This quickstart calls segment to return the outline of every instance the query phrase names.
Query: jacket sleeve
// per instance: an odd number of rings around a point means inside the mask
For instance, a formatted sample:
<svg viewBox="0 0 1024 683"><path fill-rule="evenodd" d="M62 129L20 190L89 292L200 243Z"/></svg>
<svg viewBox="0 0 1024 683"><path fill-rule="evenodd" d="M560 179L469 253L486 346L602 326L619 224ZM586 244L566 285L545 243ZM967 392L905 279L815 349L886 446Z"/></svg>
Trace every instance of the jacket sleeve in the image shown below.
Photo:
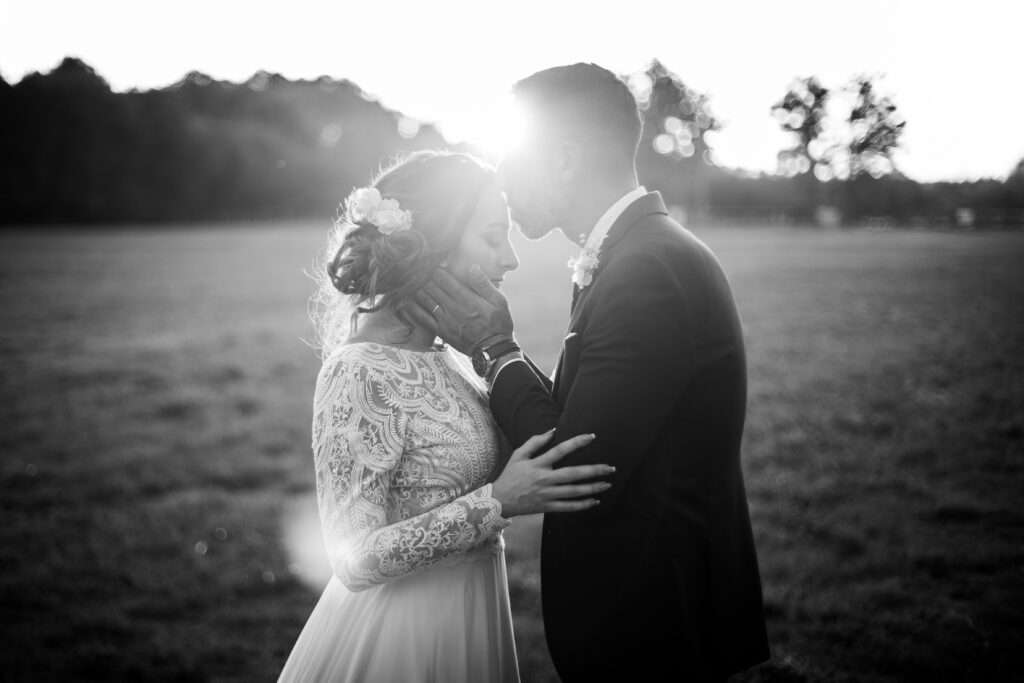
<svg viewBox="0 0 1024 683"><path fill-rule="evenodd" d="M553 382L551 378L543 373L543 371L536 365L532 359L524 354L524 359L531 369L548 392L550 393L553 388Z"/></svg>

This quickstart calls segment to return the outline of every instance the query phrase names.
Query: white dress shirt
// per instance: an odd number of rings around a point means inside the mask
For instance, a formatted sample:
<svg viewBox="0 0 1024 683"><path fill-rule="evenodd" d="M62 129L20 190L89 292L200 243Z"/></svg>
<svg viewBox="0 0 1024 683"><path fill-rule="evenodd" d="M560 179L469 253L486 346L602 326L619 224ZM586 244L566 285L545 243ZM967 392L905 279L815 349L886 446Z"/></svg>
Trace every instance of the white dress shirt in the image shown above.
<svg viewBox="0 0 1024 683"><path fill-rule="evenodd" d="M626 210L632 204L641 197L647 194L646 188L641 185L625 194L609 207L597 221L587 238L583 246L583 250L599 251L600 247L614 223Z"/></svg>

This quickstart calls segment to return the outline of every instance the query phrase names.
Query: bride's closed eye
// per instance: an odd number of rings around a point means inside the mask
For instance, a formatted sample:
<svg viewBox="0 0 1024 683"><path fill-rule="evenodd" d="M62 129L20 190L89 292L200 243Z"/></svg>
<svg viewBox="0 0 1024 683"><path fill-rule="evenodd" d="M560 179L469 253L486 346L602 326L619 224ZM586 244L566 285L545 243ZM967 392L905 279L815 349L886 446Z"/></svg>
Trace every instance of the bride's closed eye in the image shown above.
<svg viewBox="0 0 1024 683"><path fill-rule="evenodd" d="M485 242L490 246L496 249L502 247L508 236L509 230L507 225L501 224L493 224L487 228L483 234Z"/></svg>

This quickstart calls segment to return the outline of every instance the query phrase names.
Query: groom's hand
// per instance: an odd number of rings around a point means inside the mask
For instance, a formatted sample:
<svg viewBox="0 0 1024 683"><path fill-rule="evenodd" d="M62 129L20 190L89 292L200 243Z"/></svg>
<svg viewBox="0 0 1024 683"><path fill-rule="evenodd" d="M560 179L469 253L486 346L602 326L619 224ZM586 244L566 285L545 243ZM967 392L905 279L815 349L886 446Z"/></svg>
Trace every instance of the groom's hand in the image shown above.
<svg viewBox="0 0 1024 683"><path fill-rule="evenodd" d="M429 283L417 293L415 302L407 312L420 324L428 328L433 328L444 341L462 353L469 355L478 347L491 344L499 340L513 338L514 326L507 301L500 291L489 281L477 265L470 269L469 283L461 282L444 269L438 269Z"/></svg>

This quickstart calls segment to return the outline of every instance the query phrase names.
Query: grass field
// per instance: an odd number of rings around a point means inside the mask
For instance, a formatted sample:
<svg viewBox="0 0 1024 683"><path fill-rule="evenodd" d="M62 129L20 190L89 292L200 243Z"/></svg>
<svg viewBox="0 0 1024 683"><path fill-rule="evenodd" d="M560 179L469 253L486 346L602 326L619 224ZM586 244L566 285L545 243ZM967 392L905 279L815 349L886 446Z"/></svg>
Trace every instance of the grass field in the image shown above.
<svg viewBox="0 0 1024 683"><path fill-rule="evenodd" d="M323 572L314 517L309 425L316 356L299 339L310 335L304 307L311 284L302 273L320 248L327 224L298 223L128 230L38 230L0 234L0 506L3 516L0 551L0 679L9 680L271 681L318 597ZM751 383L744 463L762 571L774 661L743 680L992 681L1014 678L1024 636L1024 233L936 234L717 229L698 233L716 250L732 281L746 332ZM556 356L568 308L567 247L557 239L522 246L523 267L508 283L522 343L548 368ZM517 519L509 536L510 574L522 671L525 681L556 681L542 641L537 558L539 518Z"/></svg>

